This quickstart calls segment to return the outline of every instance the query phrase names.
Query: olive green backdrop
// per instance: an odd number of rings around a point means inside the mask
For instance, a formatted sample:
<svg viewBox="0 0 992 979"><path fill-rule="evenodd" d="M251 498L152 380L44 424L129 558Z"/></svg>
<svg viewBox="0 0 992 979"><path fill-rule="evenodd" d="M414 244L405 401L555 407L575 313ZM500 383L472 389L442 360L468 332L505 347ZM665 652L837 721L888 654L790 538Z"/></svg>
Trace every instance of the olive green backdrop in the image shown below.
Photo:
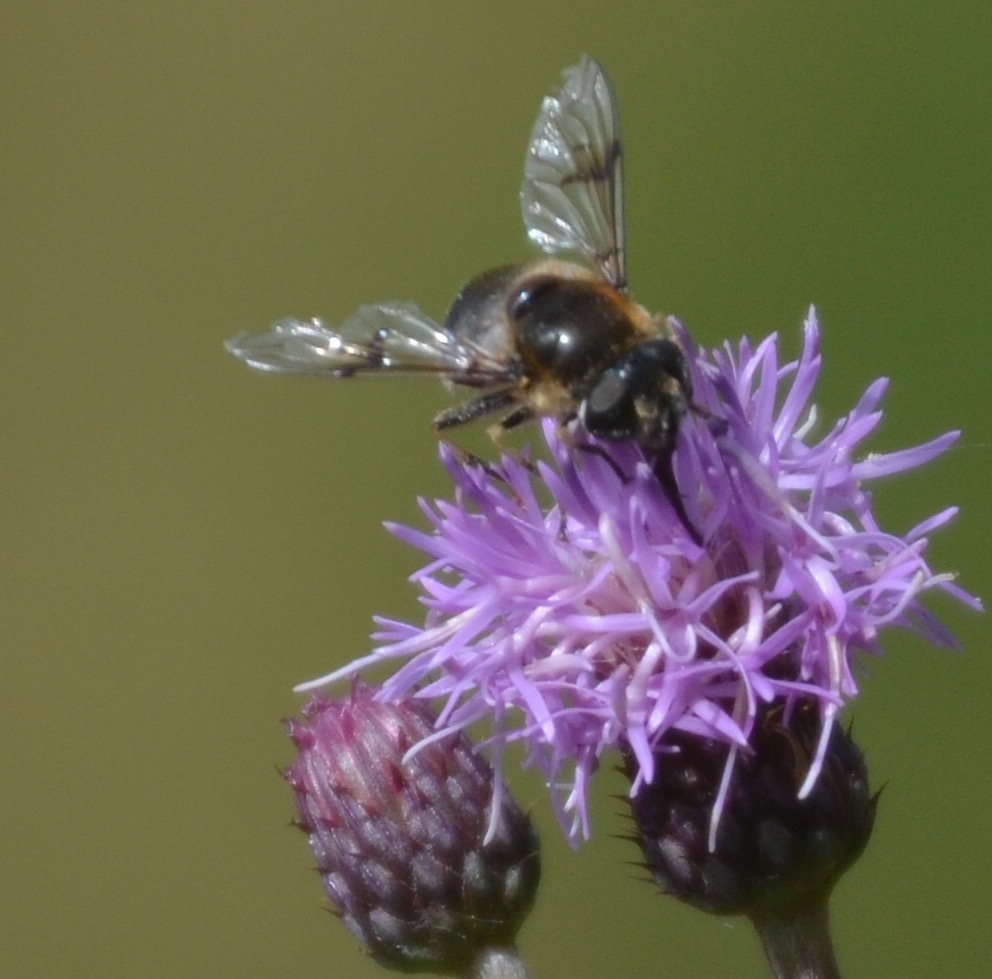
<svg viewBox="0 0 992 979"><path fill-rule="evenodd" d="M8 1L0 14L0 327L0 532L3 548L0 767L0 976L372 976L378 973L325 910L303 836L289 826L292 802L276 771L291 757L278 721L297 707L292 685L366 650L371 614L418 615L406 578L418 560L381 530L382 519L417 520L415 497L446 493L428 420L448 400L432 383L326 385L253 376L224 356L222 339L289 313L340 318L364 300L411 297L437 316L471 273L529 254L515 200L525 142L540 98L583 50L604 62L620 94L625 131L630 271L634 292L648 307L680 313L703 344L779 328L793 354L808 302L821 309L827 375L818 399L827 416L846 410L877 375L893 378L878 449L897 448L963 427L962 443L935 466L876 489L882 516L899 531L953 501L963 514L932 546L932 560L987 596L990 430L992 7L990 3L541 3L31 4ZM853 718L877 786L886 785L874 841L834 897L836 936L846 977L987 977L992 963L989 716L992 700L988 620L937 601L965 650L948 654L897 634L868 669ZM534 781L516 782L545 837L546 880L521 944L537 977L763 976L759 946L745 923L711 919L656 895L638 870L607 772L595 797L596 838L576 855L565 848Z"/></svg>

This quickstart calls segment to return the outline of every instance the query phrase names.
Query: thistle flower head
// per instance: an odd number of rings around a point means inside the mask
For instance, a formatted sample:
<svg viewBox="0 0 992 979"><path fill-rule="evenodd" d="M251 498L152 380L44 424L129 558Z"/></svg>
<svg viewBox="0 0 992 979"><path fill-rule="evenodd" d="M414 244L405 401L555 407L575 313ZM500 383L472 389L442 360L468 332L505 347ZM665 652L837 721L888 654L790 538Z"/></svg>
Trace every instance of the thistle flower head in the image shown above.
<svg viewBox="0 0 992 979"><path fill-rule="evenodd" d="M368 688L358 686L340 702L315 696L304 709L304 721L291 721L287 727L299 754L285 775L296 796L300 827L307 833L328 896L346 927L380 964L401 971L465 974L468 966L494 951L509 947L534 901L540 869L537 839L528 819L505 792L494 790L494 773L461 732L434 739L434 718L425 704L414 701L378 703Z"/></svg>
<svg viewBox="0 0 992 979"><path fill-rule="evenodd" d="M795 710L786 725L779 707L762 710L752 731L749 753L740 755L730 783L715 845L711 843L710 823L713 801L721 781L726 751L714 750L714 742L675 732L666 737L666 748L678 756L659 766L655 778L629 801L633 822L646 865L661 890L707 912L725 915L746 914L754 919L786 917L805 907L825 901L839 878L860 855L870 839L878 797L870 794L864 756L840 725L833 725L820 775L808 796L801 800L796 795L819 739L820 719L807 703Z"/></svg>
<svg viewBox="0 0 992 979"><path fill-rule="evenodd" d="M706 544L694 544L635 444L608 444L583 452L551 422L543 426L552 464L505 456L497 469L466 462L444 445L440 453L455 485L455 500L421 504L430 532L396 526L393 532L431 558L415 576L427 614L423 627L380 618L374 653L306 686L315 686L388 660L399 665L380 691L384 700L410 696L441 701L439 729L459 731L485 718L493 749L518 740L548 780L559 817L573 840L589 834L586 787L605 751L621 747L632 766L632 795L664 764L667 734L726 744L727 772L713 808L717 823L738 753L747 751L761 710L775 704L787 721L793 707L814 702L822 730L800 796L808 795L817 779L837 711L858 692L852 666L856 653L879 651L879 634L888 625L912 629L940 645L954 641L918 600L934 588L978 605L924 561L928 534L951 519L956 510L946 508L901 536L878 527L866 485L878 477L910 470L943 453L958 437L953 432L909 450L866 456L860 445L878 424L885 381L874 382L852 410L819 436L811 397L821 366L817 321L810 310L798 361L781 365L775 335L754 346L747 342L689 356L698 411L683 425L673 466L688 514ZM672 321L685 349L691 342Z"/></svg>

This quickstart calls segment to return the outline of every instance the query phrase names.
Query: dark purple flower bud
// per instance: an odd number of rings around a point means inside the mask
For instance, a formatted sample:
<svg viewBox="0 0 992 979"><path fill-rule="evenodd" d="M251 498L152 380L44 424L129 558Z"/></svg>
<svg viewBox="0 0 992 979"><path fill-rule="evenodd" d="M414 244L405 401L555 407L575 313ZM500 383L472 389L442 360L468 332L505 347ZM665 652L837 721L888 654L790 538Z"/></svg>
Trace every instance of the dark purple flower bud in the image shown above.
<svg viewBox="0 0 992 979"><path fill-rule="evenodd" d="M435 739L435 719L423 702L377 703L367 687L356 687L349 696L336 702L317 695L302 710L306 721L290 721L287 729L300 754L284 775L295 792L300 827L307 833L327 893L346 927L381 965L406 972L462 973L488 949L510 946L534 899L540 875L539 844L528 818L494 779L493 771L463 734Z"/></svg>
<svg viewBox="0 0 992 979"><path fill-rule="evenodd" d="M655 882L665 892L706 911L724 915L745 914L754 919L790 917L798 908L824 904L839 876L859 857L869 840L878 798L869 793L867 771L862 753L839 725L832 726L819 777L806 797L799 797L821 737L820 715L812 704L805 704L786 721L780 708L767 709L754 728L749 751L740 751L728 783L728 748L724 743L675 732L664 741L653 781L642 785L630 804L641 849ZM627 773L634 779L639 767L630 751L626 752Z"/></svg>

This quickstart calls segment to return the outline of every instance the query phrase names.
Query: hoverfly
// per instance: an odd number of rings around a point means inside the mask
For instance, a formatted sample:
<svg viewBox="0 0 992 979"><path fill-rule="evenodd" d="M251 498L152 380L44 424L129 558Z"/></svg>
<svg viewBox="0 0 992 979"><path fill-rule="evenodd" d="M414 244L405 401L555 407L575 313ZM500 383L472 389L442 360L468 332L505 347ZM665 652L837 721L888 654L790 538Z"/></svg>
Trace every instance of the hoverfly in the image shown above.
<svg viewBox="0 0 992 979"><path fill-rule="evenodd" d="M644 452L678 518L698 544L702 540L687 515L674 478L672 459L681 420L693 402L686 356L671 335L664 317L650 313L627 296L622 195L622 153L616 97L601 65L586 56L565 70L559 89L543 100L527 146L520 199L527 234L548 256L567 251L583 260L584 265L548 257L526 264L501 267L478 275L461 290L440 326L408 301L363 306L337 329L319 319L278 321L267 333L237 336L226 344L228 351L249 366L262 371L344 378L366 374L433 375L450 384L478 390L476 397L438 413L432 425L439 432L489 415L503 413L489 431L496 441L504 432L537 417L554 417L564 425L577 420L591 436L608 441L634 440Z"/></svg>

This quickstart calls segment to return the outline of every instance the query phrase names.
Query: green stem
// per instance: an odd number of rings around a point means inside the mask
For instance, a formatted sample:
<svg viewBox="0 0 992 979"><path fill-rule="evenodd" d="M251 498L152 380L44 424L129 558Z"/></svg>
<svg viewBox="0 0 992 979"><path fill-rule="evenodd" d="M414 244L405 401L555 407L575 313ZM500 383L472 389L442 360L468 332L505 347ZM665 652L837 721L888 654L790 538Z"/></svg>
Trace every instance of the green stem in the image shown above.
<svg viewBox="0 0 992 979"><path fill-rule="evenodd" d="M823 900L791 909L781 916L753 916L751 920L759 934L772 974L778 979L841 979L829 932L829 915L827 901Z"/></svg>

